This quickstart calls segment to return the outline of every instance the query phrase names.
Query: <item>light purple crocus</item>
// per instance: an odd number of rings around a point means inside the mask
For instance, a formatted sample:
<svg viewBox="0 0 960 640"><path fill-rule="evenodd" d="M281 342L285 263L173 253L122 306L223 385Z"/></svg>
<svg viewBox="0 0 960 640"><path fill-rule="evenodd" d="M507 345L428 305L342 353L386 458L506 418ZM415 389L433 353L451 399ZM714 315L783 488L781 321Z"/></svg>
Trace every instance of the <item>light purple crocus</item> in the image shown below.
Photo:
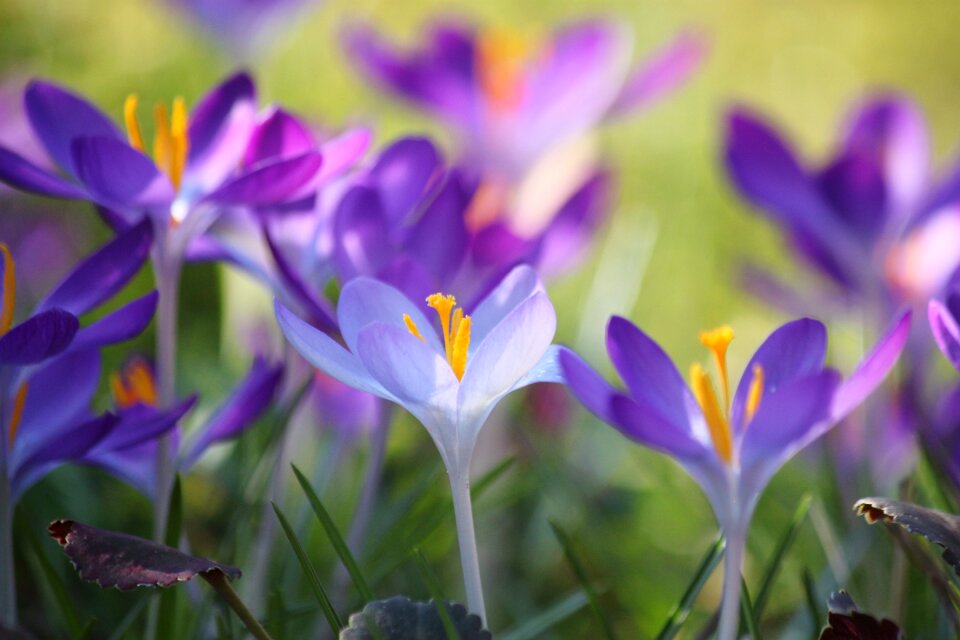
<svg viewBox="0 0 960 640"><path fill-rule="evenodd" d="M879 309L881 319L903 303L922 304L937 294L960 262L960 254L954 249L960 241L960 172L954 169L936 180L931 176L929 142L925 123L919 108L906 97L893 94L871 97L856 106L842 128L836 150L823 165L802 161L782 135L760 116L740 106L728 115L725 148L725 164L736 189L782 229L797 257L814 268L831 287L818 298L835 307L840 300ZM780 284L761 272L752 282L766 292L792 292L791 287ZM791 296L808 309L810 303L801 296Z"/></svg>
<svg viewBox="0 0 960 640"><path fill-rule="evenodd" d="M470 464L479 431L496 404L509 392L535 382L560 381L556 347L551 345L556 325L556 314L534 271L525 265L512 270L495 289L466 316L451 295L431 294L426 304L439 313L440 334L424 314L425 304L415 302L388 284L362 276L344 285L338 303L337 314L344 345L300 319L279 302L276 307L277 319L289 342L309 363L340 381L404 407L424 425L435 443L446 466L451 483L469 610L485 618L469 493Z"/></svg>
<svg viewBox="0 0 960 640"><path fill-rule="evenodd" d="M486 30L451 22L436 22L427 28L422 46L409 52L398 51L368 26L355 26L347 32L345 42L349 54L363 72L382 87L444 121L456 134L463 159L486 175L522 176L553 147L587 132L606 119L647 107L678 88L700 67L706 48L702 37L683 34L636 68L631 65L632 40L627 30L615 22L592 19L565 25L540 41L507 31Z"/></svg>
<svg viewBox="0 0 960 640"><path fill-rule="evenodd" d="M746 536L756 503L773 474L793 455L824 434L865 399L879 385L895 363L908 338L910 318L909 311L900 317L846 381L833 369L824 368L827 332L822 324L809 318L791 322L774 331L753 355L735 389L728 384L725 353L734 333L726 326L701 334L701 341L711 350L720 378L719 391L699 364L691 366L691 383L689 387L666 353L649 337L625 318L612 317L607 327L607 345L610 358L628 388L622 392L612 387L579 357L566 350L559 359L571 391L591 412L633 440L674 457L700 485L709 499L726 540L724 589L719 638L729 640L736 636L739 612L740 577Z"/></svg>

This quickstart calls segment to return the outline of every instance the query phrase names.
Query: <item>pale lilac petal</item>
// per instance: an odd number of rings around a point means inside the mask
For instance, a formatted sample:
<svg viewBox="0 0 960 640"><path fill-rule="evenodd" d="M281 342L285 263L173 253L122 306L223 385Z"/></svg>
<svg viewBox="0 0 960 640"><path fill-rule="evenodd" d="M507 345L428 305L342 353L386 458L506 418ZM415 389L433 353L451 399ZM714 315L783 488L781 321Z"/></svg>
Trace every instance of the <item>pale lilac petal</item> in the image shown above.
<svg viewBox="0 0 960 640"><path fill-rule="evenodd" d="M168 207L174 197L174 190L168 179L147 156L120 140L102 137L97 138L85 137L74 140L71 148L76 168L77 176L97 203L115 209L150 207Z"/></svg>
<svg viewBox="0 0 960 640"><path fill-rule="evenodd" d="M24 96L26 112L34 131L54 161L67 171L76 174L77 170L71 148L73 141L80 137L102 137L121 142L123 138L120 132L111 120L98 109L82 98L54 84L42 81L34 81L28 87Z"/></svg>
<svg viewBox="0 0 960 640"><path fill-rule="evenodd" d="M930 300L928 308L929 323L935 340L941 351L954 367L960 370L960 328L956 319L945 305L937 300Z"/></svg>
<svg viewBox="0 0 960 640"><path fill-rule="evenodd" d="M323 159L323 164L317 181L325 182L340 175L353 166L361 159L368 149L372 141L372 132L368 129L359 127L348 130L337 136L324 142L320 149Z"/></svg>
<svg viewBox="0 0 960 640"><path fill-rule="evenodd" d="M223 205L238 205L261 206L281 203L303 197L304 189L308 189L315 179L322 165L322 158L318 151L310 151L293 157L261 164L228 181L212 193L205 197L206 201Z"/></svg>
<svg viewBox="0 0 960 640"><path fill-rule="evenodd" d="M310 364L347 385L387 399L395 401L393 395L385 390L367 371L357 357L325 334L303 321L278 301L275 304L275 312L279 326L290 343Z"/></svg>
<svg viewBox="0 0 960 640"><path fill-rule="evenodd" d="M16 153L0 146L0 181L18 189L37 194L59 198L82 199L86 197L85 192L77 186L43 168L38 166Z"/></svg>
<svg viewBox="0 0 960 640"><path fill-rule="evenodd" d="M888 332L876 343L871 351L861 362L853 373L838 389L831 407L831 419L835 422L842 419L865 400L881 383L896 363L909 337L912 313L908 310L899 317Z"/></svg>
<svg viewBox="0 0 960 640"><path fill-rule="evenodd" d="M701 68L709 50L707 38L703 34L692 32L685 32L656 52L637 69L631 75L612 108L613 115L621 115L647 107L678 89L684 84Z"/></svg>
<svg viewBox="0 0 960 640"><path fill-rule="evenodd" d="M408 314L431 349L443 353L443 346L433 328L436 324L427 320L420 309L423 305L416 304L395 288L378 280L367 278L355 278L343 286L338 302L338 321L344 340L351 351L358 353L360 333L369 325L376 323L393 325L409 333L403 318L404 314Z"/></svg>
<svg viewBox="0 0 960 640"><path fill-rule="evenodd" d="M511 270L490 293L481 300L475 309L469 313L471 317L471 332L472 340L479 344L493 328L521 303L535 294L545 290L541 281L535 270L527 265L520 265Z"/></svg>
<svg viewBox="0 0 960 640"><path fill-rule="evenodd" d="M556 383L563 384L566 380L560 361L560 354L567 349L559 345L550 345L536 364L512 386L511 391L533 384L542 383Z"/></svg>

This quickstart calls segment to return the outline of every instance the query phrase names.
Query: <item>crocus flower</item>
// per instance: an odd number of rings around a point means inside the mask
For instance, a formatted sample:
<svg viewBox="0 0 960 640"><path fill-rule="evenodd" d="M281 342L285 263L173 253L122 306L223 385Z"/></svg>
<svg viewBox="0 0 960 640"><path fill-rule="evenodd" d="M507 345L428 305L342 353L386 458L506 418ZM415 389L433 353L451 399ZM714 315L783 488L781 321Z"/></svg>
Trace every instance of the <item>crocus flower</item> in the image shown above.
<svg viewBox="0 0 960 640"><path fill-rule="evenodd" d="M960 325L957 320L960 316L960 288L949 288L944 300L932 299L928 306L928 319L935 340L942 353L955 368L960 370Z"/></svg>
<svg viewBox="0 0 960 640"><path fill-rule="evenodd" d="M936 295L960 262L960 254L953 249L960 240L960 181L955 173L935 181L931 176L927 132L921 111L909 99L895 95L880 95L857 105L843 128L836 152L820 167L800 160L785 139L760 117L741 107L732 111L727 120L725 162L732 181L740 193L783 229L795 254L825 278L835 307L837 295L855 303L878 306L882 318L901 304L923 302Z"/></svg>
<svg viewBox="0 0 960 640"><path fill-rule="evenodd" d="M624 318L613 317L607 327L607 345L611 360L628 388L624 391L615 390L574 353L564 351L559 357L570 390L590 411L634 440L674 457L700 485L709 499L726 540L724 592L719 637L724 640L736 637L739 609L740 576L745 540L754 508L769 479L793 455L825 433L866 398L878 386L894 364L907 340L910 315L905 313L845 382L836 371L825 368L826 332L822 323L806 318L786 324L772 333L751 358L735 390L729 385L725 354L734 332L726 326L701 334L701 340L712 352L720 382L719 391L701 364L691 366L689 387L669 358L652 339Z"/></svg>
<svg viewBox="0 0 960 640"><path fill-rule="evenodd" d="M515 33L474 28L448 22L437 22L428 28L422 49L401 53L385 42L371 27L356 26L347 33L346 49L362 71L380 86L446 122L456 133L461 150L471 166L483 167L482 173L523 175L548 149L590 130L606 118L646 107L678 88L699 67L706 49L702 39L685 33L638 68L631 68L631 37L621 25L599 20L587 20L562 27L539 43Z"/></svg>
<svg viewBox="0 0 960 640"><path fill-rule="evenodd" d="M97 307L115 295L133 277L149 255L151 229L146 221L128 230L81 262L37 307L26 319L14 325L16 290L15 264L7 246L0 243L0 270L0 412L4 426L0 440L0 562L5 567L0 593L0 622L8 626L15 617L12 590L12 564L8 563L12 507L25 490L52 470L65 462L78 462L95 446L109 446L110 442L136 443L152 439L171 428L178 416L166 416L160 420L139 420L136 416L94 415L89 409L99 377L100 347L133 338L144 330L152 318L158 300L155 292L129 303L82 328L77 317Z"/></svg>
<svg viewBox="0 0 960 640"><path fill-rule="evenodd" d="M423 424L433 439L448 470L454 502L469 610L485 617L469 496L469 468L478 433L495 405L509 392L535 382L559 381L555 347L550 346L556 326L555 312L534 271L525 265L512 270L495 289L467 315L457 306L453 296L436 293L425 301L439 316L440 335L424 315L424 308L390 285L362 276L345 284L336 307L344 346L299 318L279 302L276 307L277 319L289 342L312 365L346 384L403 406Z"/></svg>

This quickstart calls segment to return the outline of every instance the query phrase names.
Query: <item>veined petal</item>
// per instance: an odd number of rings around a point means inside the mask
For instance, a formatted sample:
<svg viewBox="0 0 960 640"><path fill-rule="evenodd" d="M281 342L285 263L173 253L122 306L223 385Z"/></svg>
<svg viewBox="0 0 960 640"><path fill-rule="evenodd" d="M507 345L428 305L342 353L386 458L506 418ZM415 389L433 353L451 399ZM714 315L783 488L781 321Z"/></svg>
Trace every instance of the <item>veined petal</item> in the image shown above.
<svg viewBox="0 0 960 640"><path fill-rule="evenodd" d="M403 316L407 313L418 328L428 346L437 353L444 353L444 348L433 328L435 324L427 320L420 310L420 305L415 304L401 292L388 284L369 278L355 278L347 283L342 289L338 302L338 321L344 340L351 351L358 354L359 335L367 326L377 323L395 326L408 333Z"/></svg>
<svg viewBox="0 0 960 640"><path fill-rule="evenodd" d="M302 320L278 301L275 301L275 312L279 326L290 343L310 364L331 376L348 385L395 402L395 397L370 375L358 358L331 338Z"/></svg>
<svg viewBox="0 0 960 640"><path fill-rule="evenodd" d="M152 226L149 220L144 220L127 231L122 233L80 263L38 306L38 311L57 307L76 315L82 315L116 294L136 273L148 257L153 237Z"/></svg>
<svg viewBox="0 0 960 640"><path fill-rule="evenodd" d="M937 300L930 300L928 308L928 317L932 333L941 351L954 367L960 370L960 328L955 317L945 305Z"/></svg>
<svg viewBox="0 0 960 640"><path fill-rule="evenodd" d="M541 281L535 270L528 265L521 265L512 269L483 300L481 300L470 315L472 321L471 330L474 343L479 345L486 335L510 313L523 302L537 293L545 291Z"/></svg>
<svg viewBox="0 0 960 640"><path fill-rule="evenodd" d="M71 149L77 176L98 204L122 210L132 207L168 207L174 197L174 190L168 179L147 156L131 147L121 140L103 137L85 137L74 139Z"/></svg>
<svg viewBox="0 0 960 640"><path fill-rule="evenodd" d="M96 136L121 141L123 137L118 129L110 119L98 109L82 98L54 84L42 81L34 81L28 87L24 95L24 102L27 115L34 131L54 161L67 171L77 174L71 147L76 138Z"/></svg>
<svg viewBox="0 0 960 640"><path fill-rule="evenodd" d="M559 354L559 359L566 383L575 397L592 413L605 422L613 425L614 419L612 405L612 399L618 392L601 376L576 353L568 349L562 349Z"/></svg>
<svg viewBox="0 0 960 640"><path fill-rule="evenodd" d="M158 293L154 291L129 303L86 327L79 330L70 345L69 350L79 350L99 347L128 340L141 334L151 322L157 306Z"/></svg>
<svg viewBox="0 0 960 640"><path fill-rule="evenodd" d="M737 387L732 404L731 413L731 423L735 433L739 435L744 425L744 410L752 383L754 367L758 365L763 369L764 384L761 398L765 398L775 392L777 388L795 379L809 376L822 370L826 353L827 337L826 330L822 323L812 319L804 318L784 324L772 333L760 346L747 365Z"/></svg>
<svg viewBox="0 0 960 640"><path fill-rule="evenodd" d="M9 365L22 365L35 364L60 353L66 349L79 329L79 322L74 315L59 309L51 309L33 316L22 323L14 327L0 339L0 364Z"/></svg>
<svg viewBox="0 0 960 640"><path fill-rule="evenodd" d="M911 322L911 312L908 310L899 317L888 331L874 346L868 355L863 359L849 378L843 382L835 395L831 409L831 419L835 422L841 420L867 398L880 384L894 366L906 344L909 335Z"/></svg>
<svg viewBox="0 0 960 640"><path fill-rule="evenodd" d="M691 76L701 68L709 48L707 40L701 33L685 32L654 53L631 74L612 108L612 113L618 115L644 108L674 92L689 80Z"/></svg>
<svg viewBox="0 0 960 640"><path fill-rule="evenodd" d="M459 391L459 402L461 415L478 414L482 411L487 410L512 388L538 364L552 342L556 328L556 313L546 294L539 291L520 304L490 331L469 357Z"/></svg>
<svg viewBox="0 0 960 640"><path fill-rule="evenodd" d="M0 147L0 181L20 190L47 196L72 199L84 199L87 193L72 183L49 171L34 164L20 155L4 147Z"/></svg>

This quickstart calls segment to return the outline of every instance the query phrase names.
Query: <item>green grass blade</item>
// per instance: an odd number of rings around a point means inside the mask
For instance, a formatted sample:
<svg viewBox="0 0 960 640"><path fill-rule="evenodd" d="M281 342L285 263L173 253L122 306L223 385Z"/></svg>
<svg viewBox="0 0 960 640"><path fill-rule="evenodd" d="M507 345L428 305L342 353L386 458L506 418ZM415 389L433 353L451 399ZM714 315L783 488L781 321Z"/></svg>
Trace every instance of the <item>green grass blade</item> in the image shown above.
<svg viewBox="0 0 960 640"><path fill-rule="evenodd" d="M561 600L523 623L514 629L498 635L499 640L533 640L540 637L545 632L589 604L589 599L583 591L577 591Z"/></svg>
<svg viewBox="0 0 960 640"><path fill-rule="evenodd" d="M129 630L144 611L152 598L148 597L142 597L139 601L131 607L127 613L113 630L108 640L122 640Z"/></svg>
<svg viewBox="0 0 960 640"><path fill-rule="evenodd" d="M282 528L302 567L314 594L334 634L339 634L343 625L333 606L331 601L323 587L318 574L306 554L287 519L277 505L271 502Z"/></svg>
<svg viewBox="0 0 960 640"><path fill-rule="evenodd" d="M818 630L822 628L826 618L821 616L818 604L814 582L809 570L804 569L801 575L807 609L810 615L813 629Z"/></svg>
<svg viewBox="0 0 960 640"><path fill-rule="evenodd" d="M84 626L81 631L78 637L78 640L86 640L92 636L97 620L96 618L90 618Z"/></svg>
<svg viewBox="0 0 960 640"><path fill-rule="evenodd" d="M567 560L588 598L590 605L602 628L605 636L609 640L616 640L616 636L609 621L600 607L597 595L587 576L582 564L579 560L573 548L572 542L567 533L560 528L555 522L549 521L550 527L561 546Z"/></svg>
<svg viewBox="0 0 960 640"><path fill-rule="evenodd" d="M296 466L292 464L293 471L318 519L324 528L331 543L344 566L348 572L362 598L365 603L375 599L354 557L328 512L311 486L309 481Z"/></svg>
<svg viewBox="0 0 960 640"><path fill-rule="evenodd" d="M754 614L758 622L762 617L762 613L769 598L775 580L783 560L796 539L801 525L806 518L812 502L812 494L808 493L801 499L788 528L781 539L767 568L754 604Z"/></svg>
<svg viewBox="0 0 960 640"><path fill-rule="evenodd" d="M746 628L747 632L752 640L760 640L760 636L756 616L746 583L741 576L741 622Z"/></svg>
<svg viewBox="0 0 960 640"><path fill-rule="evenodd" d="M698 596L704 585L719 564L722 558L724 549L724 540L722 536L718 536L717 540L711 545L700 564L693 578L680 600L671 611L664 625L656 636L656 640L671 640L689 615Z"/></svg>
<svg viewBox="0 0 960 640"><path fill-rule="evenodd" d="M440 586L436 578L432 572L425 558L419 548L415 548L411 554L414 560L418 571L422 580L427 588L428 592L433 600L437 611L443 625L448 640L459 640L459 635L449 614L446 597L443 594Z"/></svg>

